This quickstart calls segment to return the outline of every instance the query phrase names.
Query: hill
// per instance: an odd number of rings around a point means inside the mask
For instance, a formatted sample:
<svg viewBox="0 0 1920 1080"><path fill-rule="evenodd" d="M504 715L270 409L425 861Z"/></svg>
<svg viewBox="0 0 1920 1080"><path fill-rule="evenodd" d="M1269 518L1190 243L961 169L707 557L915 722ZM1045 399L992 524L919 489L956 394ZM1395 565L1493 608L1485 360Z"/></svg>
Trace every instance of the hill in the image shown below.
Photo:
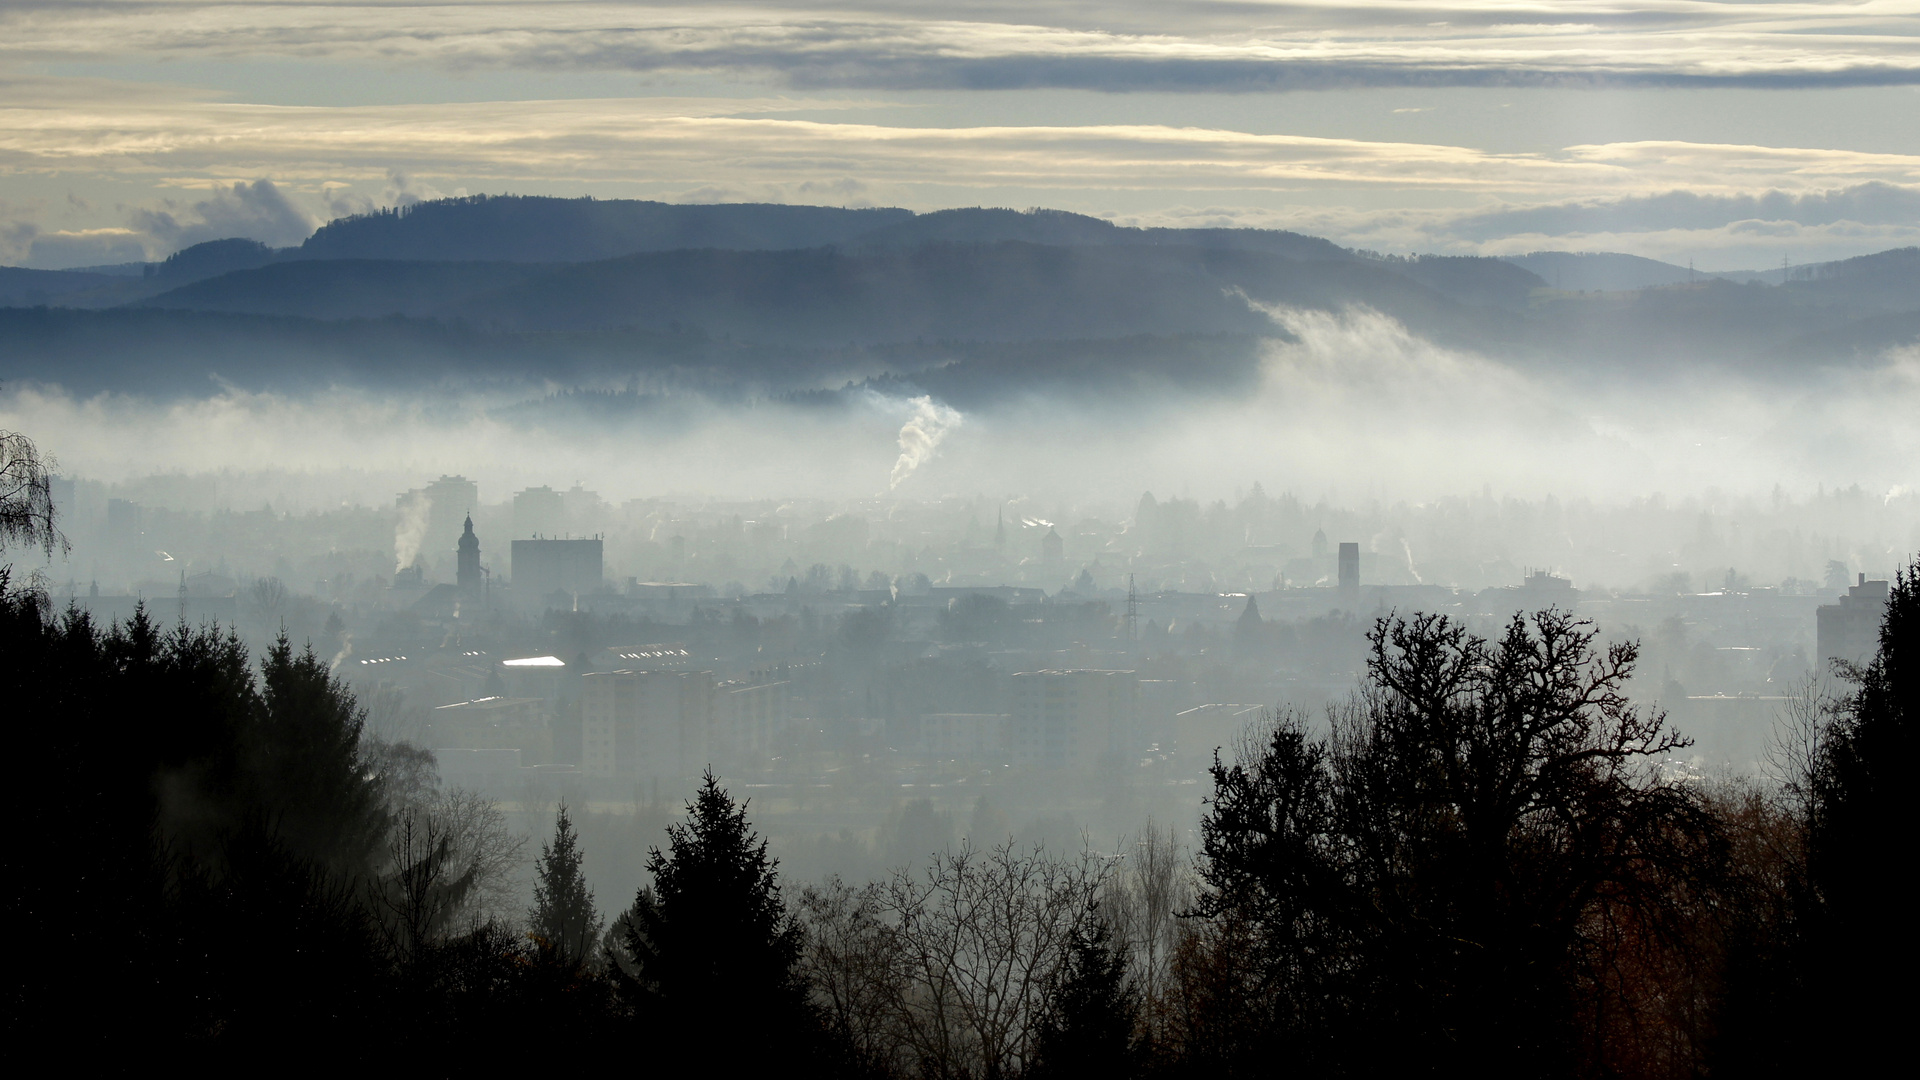
<svg viewBox="0 0 1920 1080"><path fill-rule="evenodd" d="M1258 333L1271 331L1269 318L1246 303L1252 300L1322 308L1365 303L1431 332L1461 331L1484 319L1402 268L1360 260L1304 261L1256 251L1165 246L1061 247L1004 241L992 244L925 243L914 247L772 251L681 250L569 265L323 260L284 262L196 282L144 301L152 307L327 319L395 315L436 318L504 331L588 331L632 326L664 331L680 328L760 343L810 346L928 339L998 341L1123 337L1139 334ZM1459 267L1431 267L1438 278L1462 278Z"/></svg>
<svg viewBox="0 0 1920 1080"><path fill-rule="evenodd" d="M641 252L710 247L734 250L774 250L838 245L884 226L912 218L911 211L769 204L673 204L636 200L607 200L514 196L475 196L424 202L405 207L339 219L321 227L298 248L285 252L285 258L443 261L584 262Z"/></svg>
<svg viewBox="0 0 1920 1080"><path fill-rule="evenodd" d="M1536 274L1547 286L1564 291L1626 291L1687 283L1713 276L1656 260L1620 253L1604 253L1544 251L1505 257L1501 260Z"/></svg>

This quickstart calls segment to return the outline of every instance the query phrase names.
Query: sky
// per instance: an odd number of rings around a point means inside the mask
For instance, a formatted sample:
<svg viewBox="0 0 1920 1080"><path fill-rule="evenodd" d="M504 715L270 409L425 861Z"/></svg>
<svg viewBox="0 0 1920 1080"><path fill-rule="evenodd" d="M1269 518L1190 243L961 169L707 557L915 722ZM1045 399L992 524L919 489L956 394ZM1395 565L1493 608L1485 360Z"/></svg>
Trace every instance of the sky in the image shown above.
<svg viewBox="0 0 1920 1080"><path fill-rule="evenodd" d="M199 241L237 235L290 246L333 217L445 195L493 193L901 207L1050 206L1133 224L1285 227L1373 251L1503 255L1539 250L1620 251L1713 270L1757 269L1857 255L1920 242L1920 0L1705 2L1698 0L1479 0L1349 3L1182 0L677 4L596 0L395 3L0 0L0 264L60 268L154 259Z"/></svg>

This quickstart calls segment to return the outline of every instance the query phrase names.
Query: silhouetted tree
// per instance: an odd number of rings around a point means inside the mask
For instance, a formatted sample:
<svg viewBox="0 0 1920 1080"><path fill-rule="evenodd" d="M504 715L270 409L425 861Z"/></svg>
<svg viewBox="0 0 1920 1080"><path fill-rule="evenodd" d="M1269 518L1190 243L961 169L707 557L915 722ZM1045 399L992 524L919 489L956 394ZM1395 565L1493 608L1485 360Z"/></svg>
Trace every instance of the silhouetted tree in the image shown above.
<svg viewBox="0 0 1920 1080"><path fill-rule="evenodd" d="M1856 685L1823 735L1812 773L1807 860L1808 892L1803 966L1812 1013L1810 1029L1822 1033L1815 1046L1823 1066L1845 1071L1864 1070L1899 1050L1916 996L1906 981L1916 957L1909 856L1920 828L1912 778L1920 719L1920 559L1898 574L1889 594L1877 654L1867 666L1849 672Z"/></svg>
<svg viewBox="0 0 1920 1080"><path fill-rule="evenodd" d="M581 966L591 962L593 950L603 931L603 922L594 907L593 891L582 874L582 856L566 805L559 806L552 843L543 844L534 887L534 902L527 915L529 931L543 955L561 966Z"/></svg>
<svg viewBox="0 0 1920 1080"><path fill-rule="evenodd" d="M1116 943L1111 929L1095 910L1073 936L1063 968L1051 989L1034 1040L1033 1062L1024 1075L1032 1080L1081 1077L1097 1077L1124 1080L1140 1072L1136 1038L1141 1012L1138 992L1128 976L1127 957Z"/></svg>
<svg viewBox="0 0 1920 1080"><path fill-rule="evenodd" d="M709 1047L726 1054L730 1070L744 1073L779 1064L788 1070L810 1058L816 1025L797 966L802 946L802 931L783 905L776 863L747 820L745 805L735 803L710 771L688 807L688 821L668 827L668 850L652 849L647 865L653 883L640 891L622 921L615 977L619 990L643 1022L691 1046Z"/></svg>
<svg viewBox="0 0 1920 1080"><path fill-rule="evenodd" d="M1630 643L1599 649L1588 625L1549 610L1511 623L1497 643L1480 639L1442 616L1379 619L1371 633L1366 687L1333 715L1330 735L1311 738L1297 719L1282 719L1247 761L1214 765L1214 803L1203 822L1202 912L1247 929L1260 954L1247 993L1267 1034L1316 1069L1378 1071L1412 1067L1518 1076L1571 1071L1583 1046L1582 1024L1604 992L1608 947L1624 922L1652 934L1667 917L1674 884L1710 867L1716 851L1710 819L1694 791L1662 778L1657 763L1686 741L1628 703L1622 691L1636 656Z"/></svg>
<svg viewBox="0 0 1920 1080"><path fill-rule="evenodd" d="M34 443L24 434L0 430L0 550L17 543L39 550L49 558L56 549L65 552L68 543L57 527L57 507L52 503L50 461L42 457Z"/></svg>
<svg viewBox="0 0 1920 1080"><path fill-rule="evenodd" d="M97 1010L102 985L117 988L118 1032L151 1048L192 1040L210 1053L237 1052L281 1039L338 1038L378 1011L386 992L379 948L358 889L379 854L386 819L378 784L358 758L358 709L321 666L281 645L256 669L238 639L211 629L159 629L142 609L126 622L100 629L77 610L52 618L43 596L10 588L0 573L0 698L20 721L12 729L24 759L43 763L22 778L22 840L6 849L5 915L21 946L9 966L9 1025L23 1031Z"/></svg>

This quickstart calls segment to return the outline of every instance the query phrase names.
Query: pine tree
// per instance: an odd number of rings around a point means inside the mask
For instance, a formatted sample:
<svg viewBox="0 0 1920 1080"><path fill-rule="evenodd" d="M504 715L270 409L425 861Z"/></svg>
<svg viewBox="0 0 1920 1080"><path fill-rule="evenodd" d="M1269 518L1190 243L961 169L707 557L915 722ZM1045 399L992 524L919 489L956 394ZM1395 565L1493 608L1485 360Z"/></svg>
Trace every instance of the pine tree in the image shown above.
<svg viewBox="0 0 1920 1080"><path fill-rule="evenodd" d="M804 981L796 969L802 942L801 930L783 903L774 860L747 820L745 804L736 804L709 771L690 805L687 824L669 826L669 850L652 849L647 865L652 881L622 918L622 955L615 971L622 995L640 1016L692 1045L728 1047L740 1072L779 1061L789 1069L795 1056L807 1054L814 1028ZM755 1037L743 1042L739 1036L743 1023L751 1025Z"/></svg>
<svg viewBox="0 0 1920 1080"><path fill-rule="evenodd" d="M594 906L593 892L581 872L583 856L565 804L559 807L552 843L543 844L534 891L534 903L527 914L531 933L543 955L569 967L587 964L604 925Z"/></svg>

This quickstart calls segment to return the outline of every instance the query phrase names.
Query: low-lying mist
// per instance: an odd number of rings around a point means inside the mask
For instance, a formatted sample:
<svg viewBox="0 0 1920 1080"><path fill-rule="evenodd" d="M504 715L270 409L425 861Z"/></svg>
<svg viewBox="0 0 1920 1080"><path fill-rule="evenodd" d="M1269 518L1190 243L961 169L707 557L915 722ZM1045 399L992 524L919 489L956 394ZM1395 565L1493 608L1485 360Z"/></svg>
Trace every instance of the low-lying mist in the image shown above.
<svg viewBox="0 0 1920 1080"><path fill-rule="evenodd" d="M386 393L343 385L304 395L227 388L211 396L163 402L112 393L79 398L55 386L10 386L0 398L0 425L33 433L68 475L117 484L153 474L217 474L233 506L267 501L288 510L356 503L379 506L423 475L459 473L476 479L491 499L536 483L584 483L611 500L650 497L861 499L889 492L904 498L1019 494L1057 505L1127 507L1145 490L1212 501L1254 482L1310 500L1422 503L1464 493L1622 502L1644 497L1735 496L1858 485L1883 494L1905 491L1920 438L1920 349L1890 350L1877 366L1749 376L1722 366L1649 374L1634 365L1548 372L1430 343L1391 318L1361 307L1334 312L1265 307L1276 329L1241 386L1183 386L1177 374L1065 385L1011 374L995 399L974 407L920 392L913 375L744 399L668 385L656 390L549 387L545 395L481 385Z"/></svg>

